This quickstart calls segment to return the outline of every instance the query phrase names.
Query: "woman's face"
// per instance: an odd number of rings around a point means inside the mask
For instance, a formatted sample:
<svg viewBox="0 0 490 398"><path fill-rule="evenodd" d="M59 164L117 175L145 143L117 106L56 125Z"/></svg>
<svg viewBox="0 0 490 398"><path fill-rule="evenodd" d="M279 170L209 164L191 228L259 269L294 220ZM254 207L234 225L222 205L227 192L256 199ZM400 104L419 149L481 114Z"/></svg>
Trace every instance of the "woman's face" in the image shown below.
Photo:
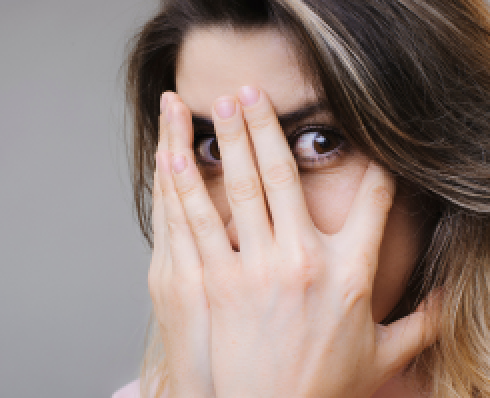
<svg viewBox="0 0 490 398"><path fill-rule="evenodd" d="M318 229L326 234L333 234L339 231L344 223L369 161L366 156L351 146L343 139L336 120L317 97L311 83L302 74L292 47L275 29L263 29L240 31L216 27L194 30L185 39L177 62L176 81L177 92L190 109L194 117L196 160L201 163L201 171L211 197L224 222L233 245L238 246L234 222L226 197L216 144L206 121L210 121L212 105L217 98L224 95L235 95L241 86L248 85L258 86L267 93L275 108L285 134L290 138L290 144L299 168L304 194L312 220ZM376 323L386 317L400 299L419 253L422 243L422 215L414 211L407 194L398 192L389 216L380 253L378 271L375 279L373 297L373 313Z"/></svg>

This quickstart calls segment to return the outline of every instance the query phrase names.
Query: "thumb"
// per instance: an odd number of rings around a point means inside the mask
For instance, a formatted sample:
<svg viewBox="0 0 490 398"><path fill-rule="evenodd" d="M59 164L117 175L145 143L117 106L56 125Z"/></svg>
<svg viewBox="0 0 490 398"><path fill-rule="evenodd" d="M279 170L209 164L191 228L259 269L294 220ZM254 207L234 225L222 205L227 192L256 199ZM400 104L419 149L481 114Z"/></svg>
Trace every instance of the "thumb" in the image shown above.
<svg viewBox="0 0 490 398"><path fill-rule="evenodd" d="M394 375L405 366L418 354L428 347L435 343L439 335L439 323L443 291L439 288L431 291L426 299L418 307L416 311L401 319L387 326L377 325L378 357L378 369L382 372L390 376Z"/></svg>

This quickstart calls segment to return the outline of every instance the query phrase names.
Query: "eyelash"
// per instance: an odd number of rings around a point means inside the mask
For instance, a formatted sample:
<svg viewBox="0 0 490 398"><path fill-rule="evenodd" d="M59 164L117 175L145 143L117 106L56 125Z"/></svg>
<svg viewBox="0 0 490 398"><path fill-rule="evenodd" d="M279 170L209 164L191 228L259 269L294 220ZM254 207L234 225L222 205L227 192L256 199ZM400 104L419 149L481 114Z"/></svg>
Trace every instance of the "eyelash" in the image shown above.
<svg viewBox="0 0 490 398"><path fill-rule="evenodd" d="M289 139L289 145L295 157L298 168L302 171L307 171L325 167L335 161L344 152L347 147L347 141L340 130L326 125L307 125L297 130ZM216 135L213 133L201 133L196 135L194 142L194 151L197 163L207 170L217 172L221 170L221 161L215 157L219 155L219 149L217 144ZM309 155L304 155L307 152L322 150L318 145L315 149L315 144L321 145L322 141L328 145L325 152L313 156ZM334 148L328 149L333 143ZM299 154L303 151L303 157Z"/></svg>

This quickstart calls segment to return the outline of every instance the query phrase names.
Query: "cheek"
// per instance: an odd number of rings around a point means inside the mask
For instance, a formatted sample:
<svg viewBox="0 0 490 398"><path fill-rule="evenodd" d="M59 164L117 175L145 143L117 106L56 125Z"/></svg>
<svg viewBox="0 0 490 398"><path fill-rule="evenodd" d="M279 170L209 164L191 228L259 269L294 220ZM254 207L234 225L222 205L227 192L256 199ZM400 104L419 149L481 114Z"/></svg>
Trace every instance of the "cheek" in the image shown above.
<svg viewBox="0 0 490 398"><path fill-rule="evenodd" d="M424 236L420 227L424 224L424 215L416 213L408 201L397 196L388 218L379 254L379 261L373 289L372 309L375 322L379 322L387 316L401 298L409 278L424 242ZM325 234L334 234L340 231L347 217L364 175L368 162L367 160L350 163L341 168L324 173L318 173L302 174L301 181L310 215L316 227ZM225 225L229 223L232 218L225 191L222 177L204 180L210 196ZM233 231L228 230L231 237Z"/></svg>
<svg viewBox="0 0 490 398"><path fill-rule="evenodd" d="M423 215L416 215L407 200L397 196L390 212L384 232L384 237L380 248L378 268L374 282L372 307L374 321L379 322L386 317L395 306L402 296L423 244L423 235L421 229ZM322 232L326 234L334 234L340 231L347 217L362 180L367 164L359 163L337 172L323 175L318 173L302 175L302 184L309 211L315 226Z"/></svg>
<svg viewBox="0 0 490 398"><path fill-rule="evenodd" d="M390 212L384 232L384 236L380 250L378 269L375 279L372 303L373 307L373 318L378 323L387 316L402 297L409 279L424 246L425 234L423 226L425 216L421 213L417 214L415 210L410 210L410 204L399 196L397 196Z"/></svg>
<svg viewBox="0 0 490 398"><path fill-rule="evenodd" d="M366 169L366 165L360 164L335 173L320 173L304 174L301 179L304 193L310 215L316 227L322 232L326 234L334 234L340 231L345 221L358 190Z"/></svg>
<svg viewBox="0 0 490 398"><path fill-rule="evenodd" d="M302 174L301 181L306 203L312 220L317 228L322 232L326 234L334 234L340 230L346 219L350 208L358 189L366 168L363 164L356 167L350 167L348 170L338 171L334 173L318 173ZM231 220L231 212L227 199L222 177L218 177L211 179L206 179L205 182L208 192L213 202L225 225Z"/></svg>

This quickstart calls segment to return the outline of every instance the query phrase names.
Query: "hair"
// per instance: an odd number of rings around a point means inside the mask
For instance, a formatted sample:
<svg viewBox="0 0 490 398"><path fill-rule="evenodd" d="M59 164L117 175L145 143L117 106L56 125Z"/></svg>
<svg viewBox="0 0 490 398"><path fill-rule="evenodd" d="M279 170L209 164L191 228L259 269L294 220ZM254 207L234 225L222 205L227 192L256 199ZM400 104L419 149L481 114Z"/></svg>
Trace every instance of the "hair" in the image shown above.
<svg viewBox="0 0 490 398"><path fill-rule="evenodd" d="M237 30L276 28L290 40L305 73L314 80L319 95L326 97L334 115L352 142L365 153L393 172L403 182L417 187L426 196L431 222L427 245L413 273L403 298L384 322L390 322L412 311L432 288L444 286L439 341L419 355L411 364L429 383L434 397L490 397L490 312L488 308L490 293L490 165L487 158L490 148L490 13L484 0L170 0L162 2L159 12L134 39L127 63L127 103L133 121L130 154L131 174L135 207L141 230L149 244L153 248L151 217L152 191L158 135L159 102L162 91L175 90L176 63L182 43L191 30L218 25ZM162 393L166 382L166 362L157 323L153 321L141 372L141 396L150 397L150 385L157 383L156 397Z"/></svg>

